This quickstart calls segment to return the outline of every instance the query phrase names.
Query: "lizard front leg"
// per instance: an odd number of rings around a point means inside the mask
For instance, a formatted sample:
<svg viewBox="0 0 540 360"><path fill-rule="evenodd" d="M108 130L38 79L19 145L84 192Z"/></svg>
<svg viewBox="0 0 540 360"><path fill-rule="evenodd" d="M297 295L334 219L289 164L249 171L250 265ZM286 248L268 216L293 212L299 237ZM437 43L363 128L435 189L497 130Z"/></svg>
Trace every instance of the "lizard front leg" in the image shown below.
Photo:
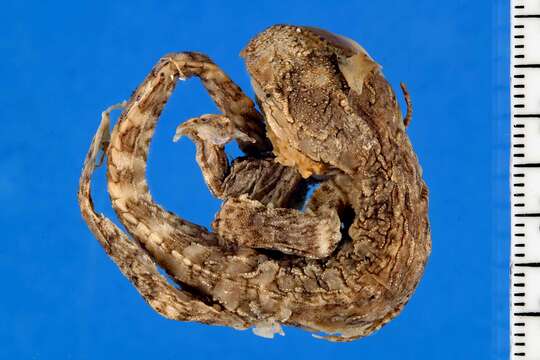
<svg viewBox="0 0 540 360"><path fill-rule="evenodd" d="M265 205L270 204L277 207L296 207L303 201L307 188L307 183L294 168L284 166L274 161L273 157L266 156L238 158L230 165L223 145L234 139L246 142L255 141L236 127L229 118L223 115L204 115L197 118L191 119L178 126L174 140L178 140L182 136L188 136L196 145L196 159L209 189L214 196L223 200L245 194L248 198L259 201Z"/></svg>
<svg viewBox="0 0 540 360"><path fill-rule="evenodd" d="M205 181L209 189L214 196L218 198L223 198L224 187L224 181L229 172L229 163L225 152L224 145L234 139L247 143L256 141L246 134L239 130L229 118L223 115L215 115L207 114L197 118L190 119L182 124L177 128L175 136L173 140L177 141L180 137L185 136L189 137L196 145L196 160L200 167Z"/></svg>
<svg viewBox="0 0 540 360"><path fill-rule="evenodd" d="M276 208L264 205L258 201L249 199L245 196L229 199L223 204L212 225L214 229L219 235L220 239L225 245L275 250L288 254L303 256L309 258L324 258L330 256L341 239L341 222L338 212L340 207L335 200L335 191L329 186L322 185L314 194L305 211L287 208Z"/></svg>

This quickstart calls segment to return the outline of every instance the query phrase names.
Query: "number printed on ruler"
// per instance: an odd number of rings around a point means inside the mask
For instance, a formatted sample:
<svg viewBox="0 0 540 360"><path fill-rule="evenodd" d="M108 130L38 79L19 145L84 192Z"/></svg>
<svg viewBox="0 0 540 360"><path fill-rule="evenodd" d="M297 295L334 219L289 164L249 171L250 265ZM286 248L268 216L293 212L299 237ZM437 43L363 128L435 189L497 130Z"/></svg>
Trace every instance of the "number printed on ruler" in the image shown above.
<svg viewBox="0 0 540 360"><path fill-rule="evenodd" d="M511 311L510 322L511 344L511 359L540 359L540 0L511 0L511 137L511 211L512 215L511 266Z"/></svg>

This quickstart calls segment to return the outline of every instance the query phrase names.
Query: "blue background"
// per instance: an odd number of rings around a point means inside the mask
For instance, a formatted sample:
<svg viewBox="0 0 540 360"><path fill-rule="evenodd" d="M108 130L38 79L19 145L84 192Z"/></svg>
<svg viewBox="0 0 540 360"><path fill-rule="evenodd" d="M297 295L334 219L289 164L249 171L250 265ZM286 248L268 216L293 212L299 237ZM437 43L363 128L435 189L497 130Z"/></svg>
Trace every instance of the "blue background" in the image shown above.
<svg viewBox="0 0 540 360"><path fill-rule="evenodd" d="M396 359L503 359L507 353L506 320L507 258L506 180L507 10L504 1L454 1L408 0L323 2L317 1L182 2L178 1L3 1L0 17L0 191L2 242L0 249L0 359L176 359L180 358L265 359L287 358ZM381 65L395 89L401 80L409 86L415 111L409 134L423 167L430 190L433 253L419 289L401 315L373 336L351 343L335 344L313 339L308 333L288 327L284 336L271 341L232 329L169 321L154 313L117 269L88 230L79 213L76 192L83 159L103 108L127 98L162 54L172 51L193 50L208 53L249 95L253 95L239 52L251 37L273 23L306 24L348 36L362 44ZM185 139L175 144L171 141L176 125L187 118L217 111L197 80L191 80L178 86L159 123L149 159L149 178L152 192L159 203L192 221L207 225L220 204L209 195L195 164L193 144ZM112 217L102 169L95 175L96 207Z"/></svg>

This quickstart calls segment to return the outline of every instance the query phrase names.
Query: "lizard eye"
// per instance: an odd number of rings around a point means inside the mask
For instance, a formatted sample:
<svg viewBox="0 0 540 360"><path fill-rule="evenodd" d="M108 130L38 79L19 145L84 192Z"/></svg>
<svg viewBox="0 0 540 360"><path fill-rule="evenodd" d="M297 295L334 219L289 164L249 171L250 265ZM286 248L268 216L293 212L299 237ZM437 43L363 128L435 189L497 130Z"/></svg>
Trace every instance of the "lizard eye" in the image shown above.
<svg viewBox="0 0 540 360"><path fill-rule="evenodd" d="M276 90L277 89L273 86L268 85L264 87L262 92L265 99L269 99L273 97Z"/></svg>

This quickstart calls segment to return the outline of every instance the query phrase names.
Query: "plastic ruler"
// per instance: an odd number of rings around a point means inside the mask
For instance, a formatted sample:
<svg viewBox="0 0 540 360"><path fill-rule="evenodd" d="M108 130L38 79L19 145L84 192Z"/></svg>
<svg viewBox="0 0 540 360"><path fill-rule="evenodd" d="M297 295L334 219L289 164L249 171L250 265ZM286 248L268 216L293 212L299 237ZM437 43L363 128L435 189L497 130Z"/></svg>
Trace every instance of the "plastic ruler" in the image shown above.
<svg viewBox="0 0 540 360"><path fill-rule="evenodd" d="M540 360L540 0L511 0L511 62L510 67L511 83L511 162L510 166L511 208L511 286L510 309L511 359Z"/></svg>

